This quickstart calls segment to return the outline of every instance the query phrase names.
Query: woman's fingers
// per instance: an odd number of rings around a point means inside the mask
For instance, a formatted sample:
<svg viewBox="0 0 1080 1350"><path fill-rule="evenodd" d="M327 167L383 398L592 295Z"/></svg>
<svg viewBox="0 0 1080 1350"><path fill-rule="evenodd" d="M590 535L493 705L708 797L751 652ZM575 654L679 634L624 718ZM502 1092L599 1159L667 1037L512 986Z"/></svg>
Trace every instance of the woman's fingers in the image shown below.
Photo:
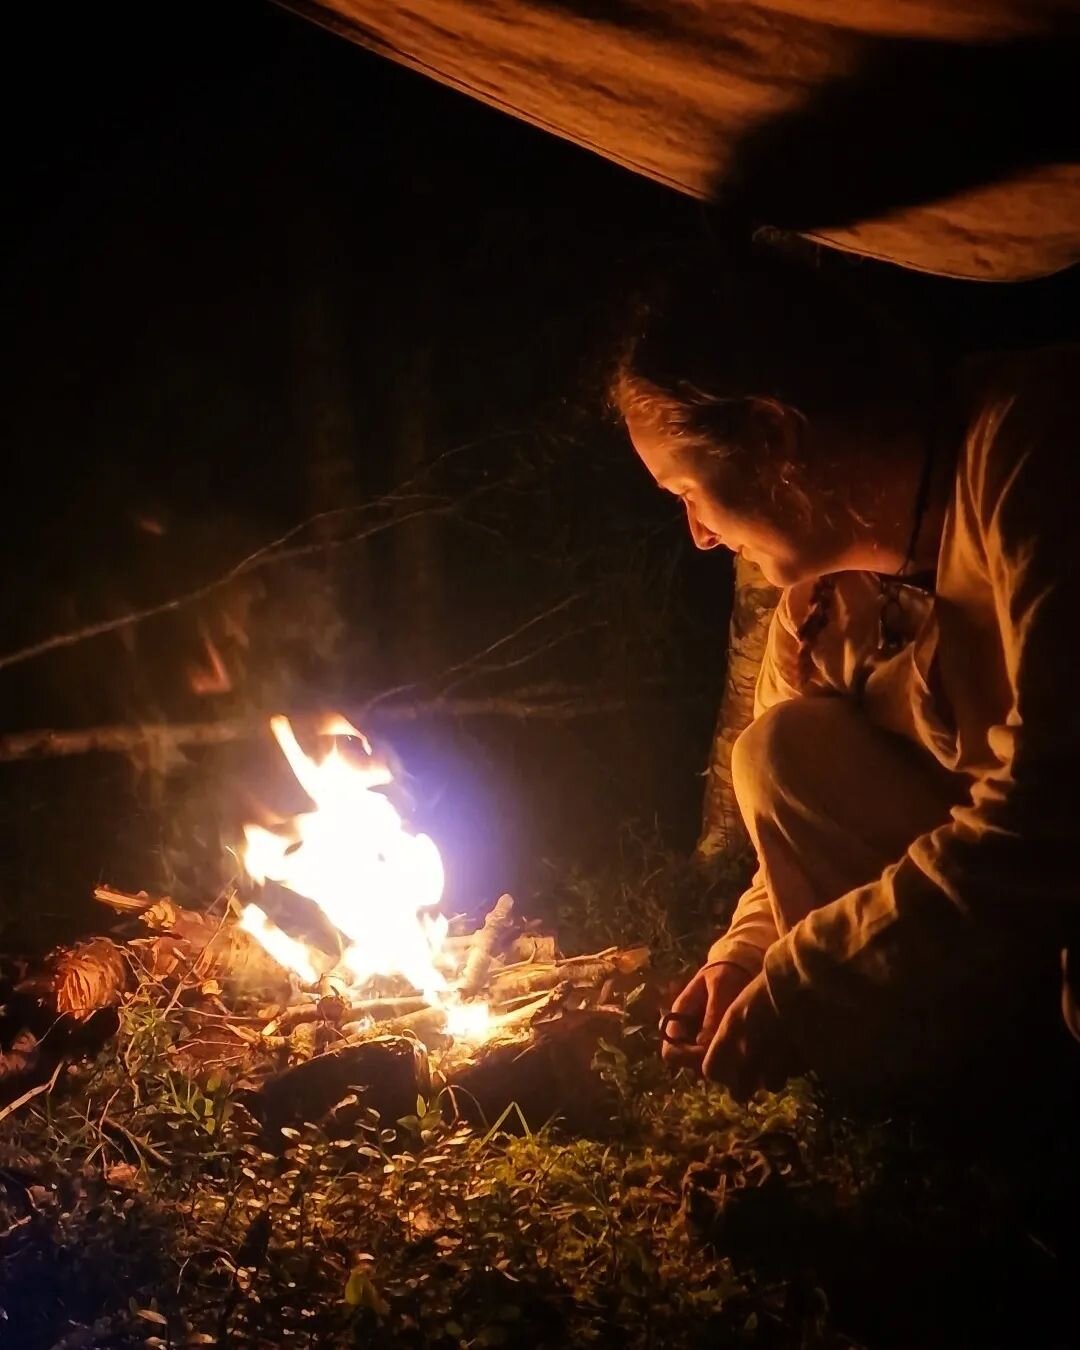
<svg viewBox="0 0 1080 1350"><path fill-rule="evenodd" d="M750 980L750 976L739 967L728 964L707 968L704 972L707 990L707 1001L700 1031L697 1038L704 1056L714 1039L729 1008Z"/></svg>
<svg viewBox="0 0 1080 1350"><path fill-rule="evenodd" d="M763 975L747 984L730 1006L705 1056L702 1068L705 1076L724 1084L738 1100L747 1100L758 1087L779 1088L797 1068L794 1052L777 1013Z"/></svg>
<svg viewBox="0 0 1080 1350"><path fill-rule="evenodd" d="M737 966L723 964L706 966L697 973L673 1002L661 1051L664 1060L675 1067L700 1067L730 1005L751 978Z"/></svg>
<svg viewBox="0 0 1080 1350"><path fill-rule="evenodd" d="M704 1015L707 999L707 992L701 972L697 973L672 1003L670 1020L666 1022L664 1039L661 1048L662 1059L675 1066L699 1064L705 1050L698 1042L698 1032Z"/></svg>

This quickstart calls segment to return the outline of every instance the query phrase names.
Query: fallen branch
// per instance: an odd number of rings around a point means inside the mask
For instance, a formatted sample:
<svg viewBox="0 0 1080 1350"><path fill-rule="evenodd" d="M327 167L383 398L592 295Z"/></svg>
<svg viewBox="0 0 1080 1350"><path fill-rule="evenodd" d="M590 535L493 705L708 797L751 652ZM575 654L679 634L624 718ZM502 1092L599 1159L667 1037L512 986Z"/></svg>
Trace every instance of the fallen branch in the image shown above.
<svg viewBox="0 0 1080 1350"><path fill-rule="evenodd" d="M417 1094L428 1091L428 1068L426 1058L414 1040L383 1035L376 1039L343 1046L288 1069L265 1082L246 1103L271 1135L283 1126L308 1120L318 1122L352 1090L363 1090L362 1105L375 1108L386 1125L415 1110Z"/></svg>
<svg viewBox="0 0 1080 1350"><path fill-rule="evenodd" d="M209 747L265 736L270 715L263 718L197 723L150 723L139 726L111 725L71 730L39 729L0 736L0 762L100 753L130 754L148 747ZM406 722L432 718L492 717L525 720L568 721L583 717L598 716L626 710L633 701L619 698L591 697L585 694L559 699L533 699L511 696L454 699L440 698L384 705L371 714L370 721Z"/></svg>

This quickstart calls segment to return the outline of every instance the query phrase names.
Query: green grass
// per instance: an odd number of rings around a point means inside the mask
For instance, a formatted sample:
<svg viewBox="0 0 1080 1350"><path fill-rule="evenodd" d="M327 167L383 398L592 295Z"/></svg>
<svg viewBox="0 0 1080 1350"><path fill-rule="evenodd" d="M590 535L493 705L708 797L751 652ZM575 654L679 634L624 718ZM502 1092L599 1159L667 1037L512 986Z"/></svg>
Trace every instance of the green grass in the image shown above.
<svg viewBox="0 0 1080 1350"><path fill-rule="evenodd" d="M607 1119L590 1137L569 1137L556 1122L523 1121L513 1108L481 1130L462 1126L438 1094L398 1122L363 1113L344 1140L312 1125L265 1140L223 1077L190 1079L176 1065L181 1016L147 994L125 1009L119 1035L97 1062L73 1070L0 1123L0 1344L19 1350L150 1346L315 1347L746 1347L794 1349L1068 1346L1062 1310L1070 1285L1067 1248L1059 1245L1077 1171L1068 1143L1056 1154L1010 1128L1004 1150L964 1135L945 1143L935 1121L852 1121L804 1081L740 1107L721 1088L665 1073L648 1027L600 1049L594 1067L606 1090ZM690 875L670 864L637 879L570 877L560 894L577 904L584 946L648 935L672 963L694 946ZM1048 1102L1021 1103L1008 1117L1054 1124ZM1008 1085L989 1092L1008 1105Z"/></svg>

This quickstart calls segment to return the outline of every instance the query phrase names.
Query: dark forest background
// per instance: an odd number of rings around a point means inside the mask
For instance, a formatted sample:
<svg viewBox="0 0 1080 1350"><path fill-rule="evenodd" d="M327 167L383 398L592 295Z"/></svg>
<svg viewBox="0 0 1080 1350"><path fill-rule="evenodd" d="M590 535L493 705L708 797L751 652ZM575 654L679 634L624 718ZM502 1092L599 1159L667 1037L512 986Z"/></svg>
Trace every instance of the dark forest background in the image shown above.
<svg viewBox="0 0 1080 1350"><path fill-rule="evenodd" d="M553 866L595 866L615 858L629 828L677 851L693 846L707 744L722 679L731 572L724 558L695 556L672 505L655 492L601 405L602 360L615 316L649 249L720 224L701 207L368 55L260 0L195 1L165 15L146 6L19 17L9 35L5 115L3 531L0 658L46 637L202 588L307 520L276 555L178 610L0 671L0 730L207 719L278 709L355 708L387 690L405 702L445 697L618 705L563 720L476 715L365 723L400 757L417 824L433 833L448 863L450 907L472 910L508 888L530 903ZM95 881L194 898L227 878L239 822L283 790L270 741L209 750L0 764L0 913L9 943L39 944L95 922L88 894ZM947 359L962 350L1031 343L1064 334L1075 279L981 288L808 253L807 264L848 269L908 314ZM215 651L229 676L208 692Z"/></svg>

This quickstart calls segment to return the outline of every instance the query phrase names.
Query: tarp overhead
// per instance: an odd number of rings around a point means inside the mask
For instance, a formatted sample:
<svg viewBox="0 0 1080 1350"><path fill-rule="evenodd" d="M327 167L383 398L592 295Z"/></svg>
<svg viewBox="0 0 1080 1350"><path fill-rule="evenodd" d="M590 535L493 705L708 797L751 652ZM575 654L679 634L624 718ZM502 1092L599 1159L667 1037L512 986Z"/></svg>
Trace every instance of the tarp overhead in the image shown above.
<svg viewBox="0 0 1080 1350"><path fill-rule="evenodd" d="M388 57L682 191L726 202L754 222L794 228L834 246L945 274L1002 280L1048 274L1080 258L1080 176L1074 136L1076 0L763 0L756 5L705 0L283 0L287 6Z"/></svg>

